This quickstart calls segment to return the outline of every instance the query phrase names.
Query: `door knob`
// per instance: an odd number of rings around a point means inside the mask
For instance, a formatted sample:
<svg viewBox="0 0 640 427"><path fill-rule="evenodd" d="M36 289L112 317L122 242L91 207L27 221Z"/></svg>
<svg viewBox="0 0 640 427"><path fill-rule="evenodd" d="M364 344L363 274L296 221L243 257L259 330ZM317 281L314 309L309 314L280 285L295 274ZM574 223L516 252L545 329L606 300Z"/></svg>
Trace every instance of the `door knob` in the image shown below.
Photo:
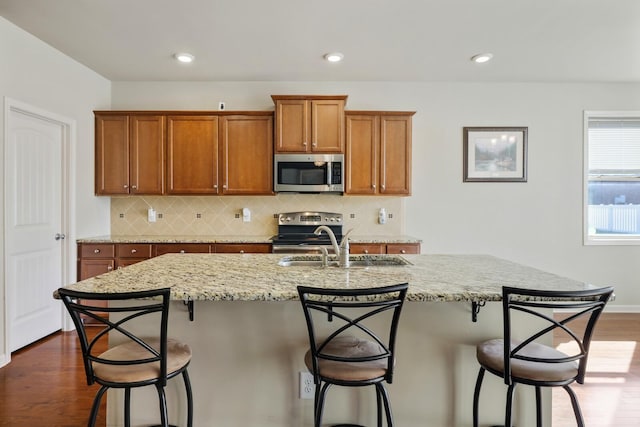
<svg viewBox="0 0 640 427"><path fill-rule="evenodd" d="M56 233L55 238L55 240L64 240L66 238L65 234L60 233Z"/></svg>

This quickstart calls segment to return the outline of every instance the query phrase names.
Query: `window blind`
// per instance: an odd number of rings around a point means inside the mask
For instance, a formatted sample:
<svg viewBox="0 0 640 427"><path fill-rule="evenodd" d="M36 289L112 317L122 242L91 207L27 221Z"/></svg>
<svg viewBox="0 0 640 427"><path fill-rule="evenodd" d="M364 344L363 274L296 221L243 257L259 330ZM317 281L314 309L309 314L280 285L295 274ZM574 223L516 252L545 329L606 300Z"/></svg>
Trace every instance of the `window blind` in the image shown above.
<svg viewBox="0 0 640 427"><path fill-rule="evenodd" d="M588 155L589 175L598 175L640 176L640 118L590 118L588 125L588 138L589 142Z"/></svg>

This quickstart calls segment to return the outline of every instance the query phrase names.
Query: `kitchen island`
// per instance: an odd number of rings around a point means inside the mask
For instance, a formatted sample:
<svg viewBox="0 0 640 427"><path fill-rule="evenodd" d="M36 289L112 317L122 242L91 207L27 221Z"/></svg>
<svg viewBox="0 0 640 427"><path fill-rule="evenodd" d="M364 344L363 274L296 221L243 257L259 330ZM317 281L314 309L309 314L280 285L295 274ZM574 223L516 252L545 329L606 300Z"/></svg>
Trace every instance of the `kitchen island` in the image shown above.
<svg viewBox="0 0 640 427"><path fill-rule="evenodd" d="M298 372L306 370L303 360L307 345L306 328L296 289L297 285L358 288L408 282L410 286L400 323L396 375L389 389L397 426L470 426L473 388L478 367L475 358L475 343L501 334L501 285L546 289L578 290L592 287L587 284L494 257L481 255L403 255L411 265L357 268L281 266L282 254L167 254L71 285L74 289L93 292L131 291L171 286L173 303L171 308L170 333L193 346L193 357L190 369L194 390L196 426L220 426L299 427L312 425L312 401L298 399ZM335 388L328 395L325 418L327 425L342 423L374 424L375 400L372 390ZM503 416L505 387L499 379L486 379L481 402L482 424L499 424ZM134 390L133 425L156 423L156 396L154 390ZM516 398L517 426L535 425L531 393L523 386ZM172 381L167 390L172 424L181 422L185 411L180 381ZM108 426L122 425L118 391L109 391ZM476 323L472 322L471 302L487 301ZM193 302L193 321L189 320L189 302Z"/></svg>

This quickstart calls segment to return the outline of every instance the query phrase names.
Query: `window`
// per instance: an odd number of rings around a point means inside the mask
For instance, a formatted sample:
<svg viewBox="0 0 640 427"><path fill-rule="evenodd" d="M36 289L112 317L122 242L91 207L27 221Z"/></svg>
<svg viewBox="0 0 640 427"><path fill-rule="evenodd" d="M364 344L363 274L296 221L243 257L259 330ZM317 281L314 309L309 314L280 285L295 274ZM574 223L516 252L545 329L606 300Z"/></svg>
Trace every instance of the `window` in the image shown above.
<svg viewBox="0 0 640 427"><path fill-rule="evenodd" d="M585 112L585 198L585 211L584 215L585 233L585 244L640 244L640 112Z"/></svg>

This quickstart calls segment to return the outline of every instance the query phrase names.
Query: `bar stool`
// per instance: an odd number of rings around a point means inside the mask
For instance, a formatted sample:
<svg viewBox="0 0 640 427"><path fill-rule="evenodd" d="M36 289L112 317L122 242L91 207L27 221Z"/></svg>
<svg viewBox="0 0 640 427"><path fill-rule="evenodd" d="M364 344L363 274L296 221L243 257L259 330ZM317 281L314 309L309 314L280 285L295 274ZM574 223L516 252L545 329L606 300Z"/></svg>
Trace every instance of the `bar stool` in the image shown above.
<svg viewBox="0 0 640 427"><path fill-rule="evenodd" d="M388 395L383 383L392 383L395 360L395 342L400 314L407 293L408 283L383 287L362 289L333 289L297 286L307 325L310 347L305 356L305 364L313 375L316 387L314 402L314 427L321 427L325 399L328 388L332 385L352 387L374 386L376 393L378 427L382 426L382 409L384 405L387 427L393 426L393 418ZM385 328L375 327L370 324L374 318L384 320ZM323 338L318 337L318 327L322 331ZM355 426L352 424L341 424L341 426Z"/></svg>
<svg viewBox="0 0 640 427"><path fill-rule="evenodd" d="M575 382L582 384L584 380L592 333L600 315L613 292L613 287L579 291L550 291L503 287L502 293L504 337L483 342L477 346L477 357L480 367L474 392L473 413L473 426L478 427L478 409L480 392L485 370L502 378L507 386L507 399L505 415L505 426L511 427L513 394L517 383L535 386L537 426L542 427L541 387L563 387L569 395L578 426L584 427L584 422L576 395L569 385ZM554 331L559 332L578 348L569 355L536 341L542 337L549 337ZM515 339L512 327L515 319L527 321L527 325L535 326L536 332L520 339ZM548 315L549 309L565 309L571 311L564 320L555 320L552 315ZM576 319L587 320L583 327L581 323L574 323Z"/></svg>
<svg viewBox="0 0 640 427"><path fill-rule="evenodd" d="M75 325L80 340L88 386L97 383L101 385L94 399L88 426L94 426L102 397L109 388L117 388L124 389L125 395L124 410L125 426L130 427L131 389L151 385L156 387L159 399L161 426L169 427L165 391L166 381L182 373L187 396L187 427L193 427L193 403L191 386L187 370L191 357L191 349L188 345L167 337L168 318L170 295L170 288L123 293L96 293L80 292L60 287L58 292L68 311ZM145 318L158 324L157 333L152 337L142 337L135 333L134 325ZM121 338L125 341L98 355L93 346L101 339L105 339L108 333L110 338ZM94 300L105 301L118 301L131 300L132 305L103 307L93 304ZM104 326L90 340L87 334L86 327L94 328ZM116 313L123 318L118 320L105 317L105 313ZM91 319L91 326L86 326L83 319Z"/></svg>

